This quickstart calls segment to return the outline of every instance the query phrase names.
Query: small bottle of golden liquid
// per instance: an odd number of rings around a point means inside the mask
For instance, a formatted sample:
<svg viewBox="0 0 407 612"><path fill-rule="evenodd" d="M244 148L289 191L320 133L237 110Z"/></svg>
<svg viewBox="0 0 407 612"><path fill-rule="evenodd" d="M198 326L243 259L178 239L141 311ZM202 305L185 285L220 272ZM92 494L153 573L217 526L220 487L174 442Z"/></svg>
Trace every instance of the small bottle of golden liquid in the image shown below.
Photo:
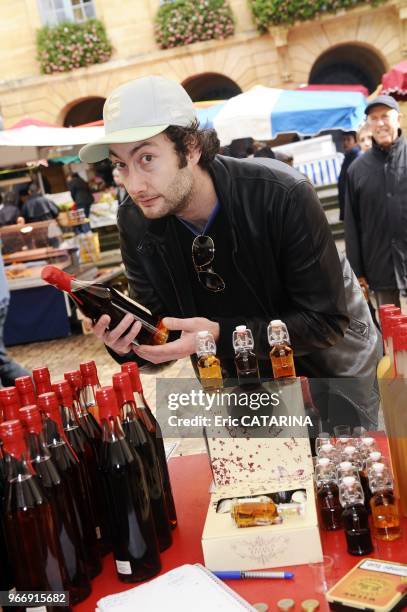
<svg viewBox="0 0 407 612"><path fill-rule="evenodd" d="M276 504L271 500L268 502L249 502L235 503L233 506L231 511L232 517L238 527L240 528L269 525L282 522L278 514Z"/></svg>
<svg viewBox="0 0 407 612"><path fill-rule="evenodd" d="M267 330L269 343L271 347L270 356L272 365L273 375L275 379L287 378L291 378L296 376L294 361L293 349L291 347L288 331L286 325L280 320L272 320L269 325Z"/></svg>
<svg viewBox="0 0 407 612"><path fill-rule="evenodd" d="M216 344L212 334L207 331L199 331L196 336L196 353L198 357L198 362L197 362L200 380L202 385L205 390L218 390L223 388L223 381L220 362L216 355Z"/></svg>
<svg viewBox="0 0 407 612"><path fill-rule="evenodd" d="M371 468L369 485L373 495L370 501L374 531L377 538L381 540L390 541L396 540L401 537L400 520L396 499L393 490L393 482L389 471L383 463L374 463Z"/></svg>
<svg viewBox="0 0 407 612"><path fill-rule="evenodd" d="M251 330L244 325L241 325L236 327L232 338L235 355L235 364L240 386L245 387L258 384L259 382L259 375L258 362L254 350L254 340Z"/></svg>

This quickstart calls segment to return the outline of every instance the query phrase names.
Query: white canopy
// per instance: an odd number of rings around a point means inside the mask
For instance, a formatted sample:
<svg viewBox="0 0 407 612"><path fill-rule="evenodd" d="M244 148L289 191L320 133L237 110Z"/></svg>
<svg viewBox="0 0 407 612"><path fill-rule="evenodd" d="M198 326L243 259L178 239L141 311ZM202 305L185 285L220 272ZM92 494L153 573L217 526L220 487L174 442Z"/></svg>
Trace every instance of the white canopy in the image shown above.
<svg viewBox="0 0 407 612"><path fill-rule="evenodd" d="M46 150L53 147L63 147L87 144L99 138L104 135L104 126L67 128L59 127L41 127L32 125L19 128L0 131L0 166L5 166L23 163L46 157Z"/></svg>

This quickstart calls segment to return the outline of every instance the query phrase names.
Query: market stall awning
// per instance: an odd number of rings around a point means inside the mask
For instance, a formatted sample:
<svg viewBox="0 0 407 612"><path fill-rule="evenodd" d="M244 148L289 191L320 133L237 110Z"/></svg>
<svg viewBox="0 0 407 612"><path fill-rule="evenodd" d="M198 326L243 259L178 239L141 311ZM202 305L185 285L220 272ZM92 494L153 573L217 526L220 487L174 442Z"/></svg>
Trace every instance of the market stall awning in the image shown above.
<svg viewBox="0 0 407 612"><path fill-rule="evenodd" d="M391 95L400 100L407 100L407 59L397 64L382 76L382 89L381 93Z"/></svg>
<svg viewBox="0 0 407 612"><path fill-rule="evenodd" d="M39 126L30 124L19 128L11 129L0 131L0 166L5 166L23 163L39 159L41 157L47 157L47 151L53 147L68 147L78 145L82 145L97 139L104 135L104 130L103 126L71 128Z"/></svg>
<svg viewBox="0 0 407 612"><path fill-rule="evenodd" d="M363 121L366 102L363 94L356 92L299 91L285 90L257 86L246 92L238 95L228 100L213 118L213 126L216 130L222 145L228 144L234 139L250 137L259 140L270 140L284 133L294 133L304 136L313 136L326 129L356 130Z"/></svg>

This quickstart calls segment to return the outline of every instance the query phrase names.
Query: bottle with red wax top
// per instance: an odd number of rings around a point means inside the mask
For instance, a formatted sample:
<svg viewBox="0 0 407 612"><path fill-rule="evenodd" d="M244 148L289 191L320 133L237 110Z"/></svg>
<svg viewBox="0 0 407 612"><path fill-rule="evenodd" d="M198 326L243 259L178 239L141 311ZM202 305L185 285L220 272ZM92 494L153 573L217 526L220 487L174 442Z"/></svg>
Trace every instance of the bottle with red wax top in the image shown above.
<svg viewBox="0 0 407 612"><path fill-rule="evenodd" d="M161 318L153 315L144 307L113 288L97 283L80 281L56 267L47 264L42 271L42 279L57 288L68 293L81 311L95 323L104 314L109 315L110 319L109 329L114 329L129 312L136 320L140 321L142 326L137 338L137 343L155 345L164 344L168 338L168 331L162 323Z"/></svg>
<svg viewBox="0 0 407 612"><path fill-rule="evenodd" d="M50 373L48 367L42 366L44 367L37 367L32 370L32 375L35 386L36 394L37 396L43 393L51 392L51 382Z"/></svg>
<svg viewBox="0 0 407 612"><path fill-rule="evenodd" d="M159 461L166 501L171 527L175 528L177 524L177 517L168 468L162 432L159 423L155 418L145 398L140 378L138 365L134 362L128 362L121 365L121 370L129 374L134 395L136 411L143 421L156 447L157 454Z"/></svg>
<svg viewBox="0 0 407 612"><path fill-rule="evenodd" d="M30 376L26 375L15 379L15 386L17 389L20 400L21 407L28 405L32 405L36 404L36 395L33 382Z"/></svg>
<svg viewBox="0 0 407 612"><path fill-rule="evenodd" d="M14 420L19 420L20 399L16 387L6 387L1 389L0 390L0 405L2 406L3 414L3 421Z"/></svg>
<svg viewBox="0 0 407 612"><path fill-rule="evenodd" d="M103 387L97 391L97 400L99 407L103 433L101 464L105 486L112 538L113 552L119 579L124 582L134 582L146 580L157 574L161 568L158 546L147 483L142 462L139 457L131 448L125 438L119 416L119 410L113 387Z"/></svg>
<svg viewBox="0 0 407 612"><path fill-rule="evenodd" d="M58 537L51 506L43 492L40 485L27 460L27 450L21 423L16 420L3 422L0 426L0 437L3 442L3 451L5 455L7 478L4 505L4 522L9 556L14 573L16 591L64 591L69 581ZM42 607L49 612L58 612L58 607L48 605Z"/></svg>
<svg viewBox="0 0 407 612"><path fill-rule="evenodd" d="M133 450L141 458L146 476L160 552L166 550L172 543L171 530L165 498L160 468L155 445L147 431L144 423L136 412L133 391L128 373L121 372L113 375L113 384L120 410L123 429L126 439Z"/></svg>
<svg viewBox="0 0 407 612"><path fill-rule="evenodd" d="M30 460L34 471L40 482L52 509L56 530L61 548L62 554L70 583L66 586L70 594L70 603L74 604L84 600L91 592L90 582L87 574L82 543L74 506L67 485L60 476L45 442L42 431L42 417L36 405L24 407L20 411L20 418L25 430Z"/></svg>
<svg viewBox="0 0 407 612"><path fill-rule="evenodd" d="M14 579L11 568L6 547L6 543L3 525L0 519L0 591L11 591L14 587ZM5 485L5 465L1 439L0 440L0 517L3 517L3 505ZM0 409L0 424L3 422Z"/></svg>
<svg viewBox="0 0 407 612"><path fill-rule="evenodd" d="M67 379L53 384L52 389L57 396L64 429L67 439L79 460L79 464L83 480L89 493L90 500L92 500L96 524L96 534L102 554L106 554L111 550L107 518L104 510L105 506L105 502L102 489L99 485L100 476L91 442L84 431L77 422L73 406L73 397L71 387Z"/></svg>
<svg viewBox="0 0 407 612"><path fill-rule="evenodd" d="M100 388L100 383L98 377L96 365L94 361L91 361L80 364L80 369L82 380L81 400L88 412L93 416L95 420L99 422L98 406L96 400L96 390Z"/></svg>
<svg viewBox="0 0 407 612"><path fill-rule="evenodd" d="M54 392L42 394L38 397L38 406L45 417L44 424L44 436L54 462L61 476L67 483L74 505L85 553L85 558L88 574L92 578L101 573L101 559L97 540L95 519L87 485L83 478L78 459L66 438L63 427L56 396Z"/></svg>

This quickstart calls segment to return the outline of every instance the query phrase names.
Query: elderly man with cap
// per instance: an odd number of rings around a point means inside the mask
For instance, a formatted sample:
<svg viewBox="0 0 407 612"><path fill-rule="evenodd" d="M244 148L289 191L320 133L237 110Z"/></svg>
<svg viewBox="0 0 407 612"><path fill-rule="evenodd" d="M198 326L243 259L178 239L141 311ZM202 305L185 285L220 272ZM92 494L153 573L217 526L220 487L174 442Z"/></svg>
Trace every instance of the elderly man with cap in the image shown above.
<svg viewBox="0 0 407 612"><path fill-rule="evenodd" d="M162 346L133 346L141 325L128 314L115 329L109 329L110 318L104 314L94 326L94 333L101 338L118 361L132 359L157 364L188 356L194 361L196 332L209 330L216 340L222 365L229 376L236 377L233 358L232 333L237 325L246 324L253 332L261 375L271 377L267 326L271 319L282 319L287 325L295 355L297 374L312 377L350 377L360 382L348 404L364 426L375 428L378 403L374 384L377 359L377 335L357 280L346 260L340 261L326 218L313 187L305 177L287 165L272 159L240 160L218 155L219 143L214 130L200 129L191 100L180 84L162 77L145 77L120 86L107 99L104 110L106 137L81 149L80 156L84 162L96 162L109 157L118 170L130 198L119 207L118 216L122 255L129 282L130 296L157 314L168 315L163 323L179 337ZM333 415L343 423L347 416L343 399L342 414Z"/></svg>
<svg viewBox="0 0 407 612"><path fill-rule="evenodd" d="M400 292L405 294L407 289L407 142L400 128L400 111L397 101L389 95L379 95L366 106L367 124L372 131L373 144L372 148L352 163L348 170L345 216L345 233L347 256L362 286L367 287L374 291L378 305L389 303L400 305Z"/></svg>

